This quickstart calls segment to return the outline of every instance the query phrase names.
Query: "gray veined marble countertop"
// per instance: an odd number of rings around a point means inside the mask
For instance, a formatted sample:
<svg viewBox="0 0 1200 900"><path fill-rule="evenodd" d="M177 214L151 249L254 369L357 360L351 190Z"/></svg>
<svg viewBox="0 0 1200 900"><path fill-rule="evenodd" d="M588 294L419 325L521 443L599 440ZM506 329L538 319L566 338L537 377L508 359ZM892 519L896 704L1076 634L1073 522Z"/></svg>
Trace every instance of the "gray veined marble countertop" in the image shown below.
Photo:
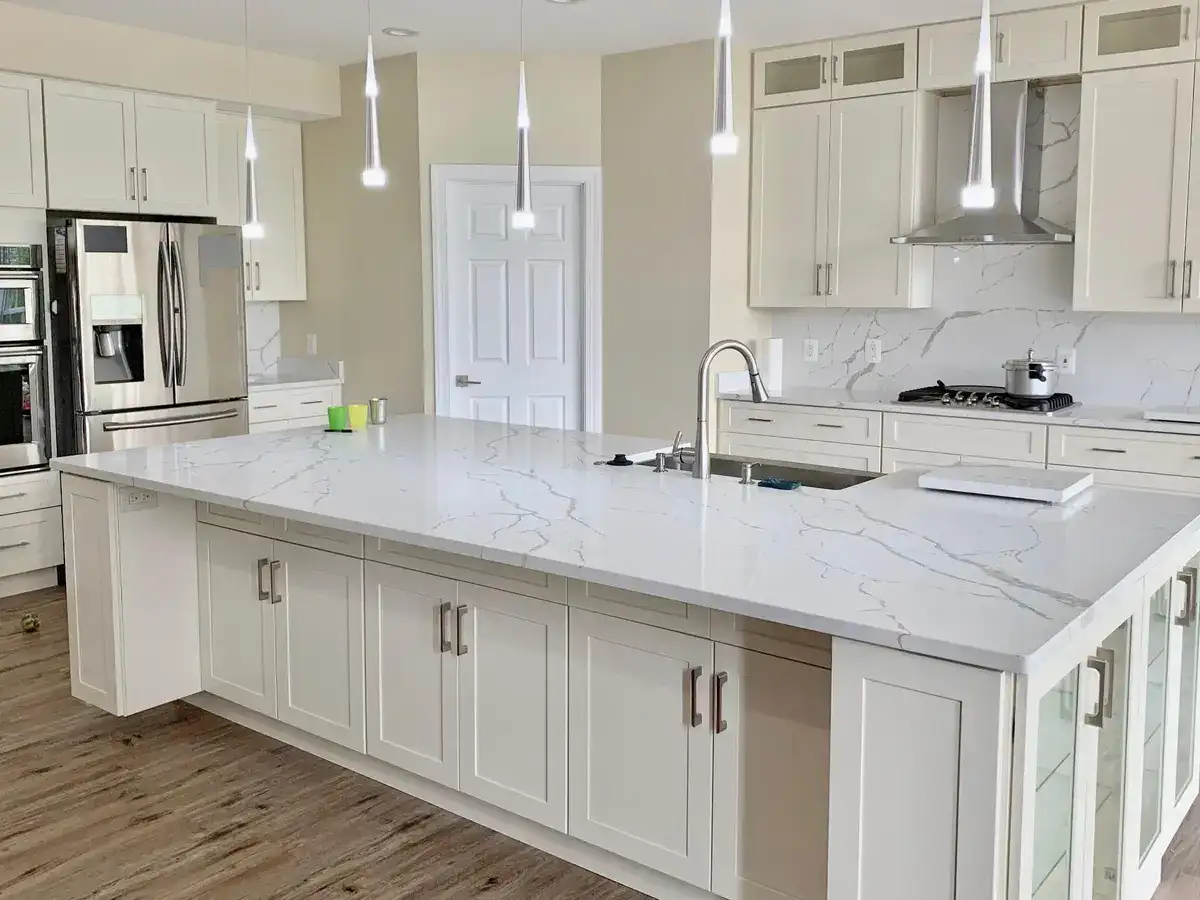
<svg viewBox="0 0 1200 900"><path fill-rule="evenodd" d="M1115 613L1145 575L1200 549L1200 498L1096 487L1065 507L928 492L916 487L916 472L893 475L837 493L811 489L787 493L740 485L734 478L699 482L681 473L594 465L618 452L646 456L664 441L555 431L422 416L401 416L386 426L351 435L329 435L317 429L261 434L57 459L52 464L61 471L170 493L618 587L979 666L1020 672L1062 662L1063 653L1077 654L1093 619Z"/></svg>

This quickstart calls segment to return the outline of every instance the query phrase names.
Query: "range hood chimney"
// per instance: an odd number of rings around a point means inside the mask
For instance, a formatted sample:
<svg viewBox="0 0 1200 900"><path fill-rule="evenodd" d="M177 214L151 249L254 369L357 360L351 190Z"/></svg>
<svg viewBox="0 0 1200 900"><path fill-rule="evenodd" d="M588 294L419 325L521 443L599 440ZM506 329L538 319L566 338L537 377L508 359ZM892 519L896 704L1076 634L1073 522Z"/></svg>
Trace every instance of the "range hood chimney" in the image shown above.
<svg viewBox="0 0 1200 900"><path fill-rule="evenodd" d="M996 205L993 209L968 211L957 217L891 240L895 244L928 245L972 245L995 244L1024 245L1070 245L1075 237L1068 229L1039 217L1043 136L1045 127L1044 93L1027 81L992 85L993 174L996 191Z"/></svg>

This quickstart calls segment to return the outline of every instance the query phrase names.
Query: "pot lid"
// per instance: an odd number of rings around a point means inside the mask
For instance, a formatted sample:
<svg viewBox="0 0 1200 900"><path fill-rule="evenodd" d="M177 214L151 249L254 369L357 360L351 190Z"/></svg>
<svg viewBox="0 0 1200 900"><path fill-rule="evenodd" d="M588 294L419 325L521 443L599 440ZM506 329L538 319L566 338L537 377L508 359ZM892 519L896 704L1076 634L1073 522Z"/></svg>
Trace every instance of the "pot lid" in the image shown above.
<svg viewBox="0 0 1200 900"><path fill-rule="evenodd" d="M1009 359L1003 364L1002 368L1006 370L1025 370L1034 365L1038 366L1044 371L1056 371L1059 367L1057 361L1052 359L1043 359L1035 358L1034 350L1030 349L1026 357Z"/></svg>

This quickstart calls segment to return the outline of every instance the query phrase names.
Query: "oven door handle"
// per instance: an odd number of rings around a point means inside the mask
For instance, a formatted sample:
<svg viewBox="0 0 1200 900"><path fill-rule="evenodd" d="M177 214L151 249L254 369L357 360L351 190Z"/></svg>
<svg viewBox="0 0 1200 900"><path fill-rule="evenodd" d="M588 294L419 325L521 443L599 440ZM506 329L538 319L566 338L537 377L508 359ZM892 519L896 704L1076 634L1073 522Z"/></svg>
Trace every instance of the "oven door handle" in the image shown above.
<svg viewBox="0 0 1200 900"><path fill-rule="evenodd" d="M111 422L102 425L105 433L138 430L146 430L180 425L195 424L218 421L235 418L240 415L240 411L235 408L218 412L188 416L184 416L133 423Z"/></svg>

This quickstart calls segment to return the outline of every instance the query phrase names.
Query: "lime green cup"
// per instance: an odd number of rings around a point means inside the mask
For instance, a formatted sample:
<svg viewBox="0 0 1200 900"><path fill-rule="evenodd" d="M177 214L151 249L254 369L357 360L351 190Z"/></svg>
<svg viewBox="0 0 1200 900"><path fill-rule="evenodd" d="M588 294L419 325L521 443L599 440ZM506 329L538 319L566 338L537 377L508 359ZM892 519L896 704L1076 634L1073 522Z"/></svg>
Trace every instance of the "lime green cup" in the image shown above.
<svg viewBox="0 0 1200 900"><path fill-rule="evenodd" d="M354 404L348 406L349 426L353 431L360 431L365 429L368 421L368 406L365 404Z"/></svg>
<svg viewBox="0 0 1200 900"><path fill-rule="evenodd" d="M349 414L347 406L332 406L328 408L328 418L329 430L334 431L344 431L349 430Z"/></svg>

